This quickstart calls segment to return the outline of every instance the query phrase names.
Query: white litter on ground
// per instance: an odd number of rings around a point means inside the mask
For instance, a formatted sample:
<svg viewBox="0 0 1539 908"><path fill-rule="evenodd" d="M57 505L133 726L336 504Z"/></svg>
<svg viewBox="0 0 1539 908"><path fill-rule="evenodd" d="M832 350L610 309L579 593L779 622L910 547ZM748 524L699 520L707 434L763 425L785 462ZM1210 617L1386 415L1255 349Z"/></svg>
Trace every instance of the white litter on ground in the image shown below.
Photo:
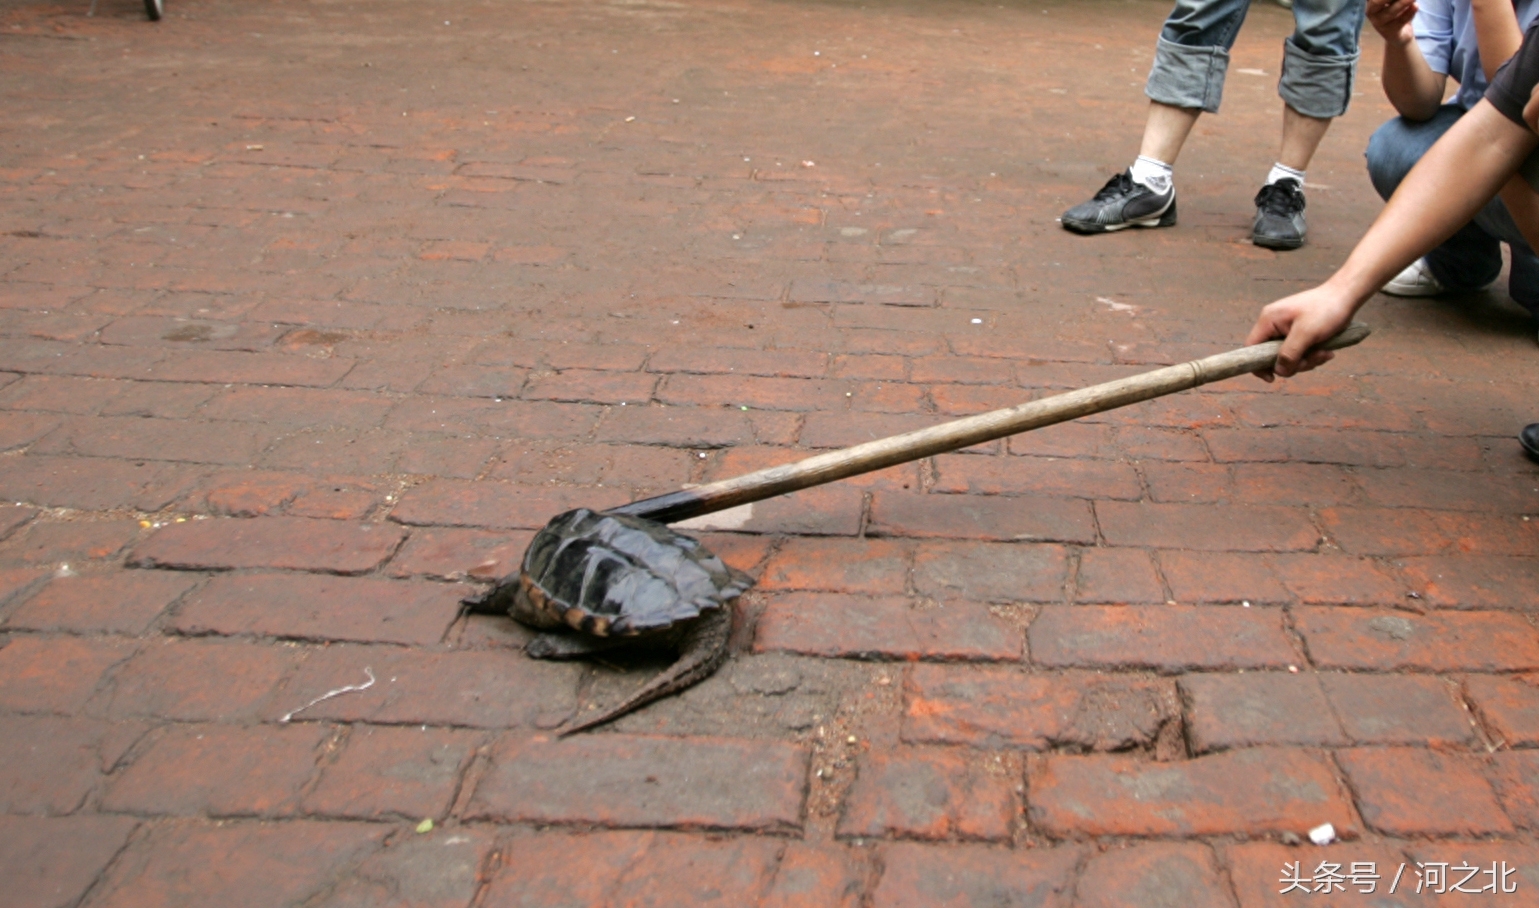
<svg viewBox="0 0 1539 908"><path fill-rule="evenodd" d="M295 715L321 702L345 693L365 690L373 686L376 680L370 667L365 667L364 671L368 679L366 683L359 685L348 685L328 692L317 697L300 707L287 713L279 719L280 723L287 723Z"/></svg>

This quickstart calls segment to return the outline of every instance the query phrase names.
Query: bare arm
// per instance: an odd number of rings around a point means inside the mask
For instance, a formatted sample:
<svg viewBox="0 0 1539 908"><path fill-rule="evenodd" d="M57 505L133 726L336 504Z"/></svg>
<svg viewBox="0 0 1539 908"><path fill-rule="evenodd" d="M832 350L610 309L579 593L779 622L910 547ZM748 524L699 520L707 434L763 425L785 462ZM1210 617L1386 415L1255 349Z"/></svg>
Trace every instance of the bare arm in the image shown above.
<svg viewBox="0 0 1539 908"><path fill-rule="evenodd" d="M1342 267L1320 286L1272 303L1264 308L1246 340L1249 345L1280 337L1286 338L1277 360L1276 374L1284 377L1319 366L1333 357L1330 353L1303 354L1311 347L1345 328L1352 316L1386 281L1462 226L1504 186L1539 140L1532 131L1507 119L1485 100L1460 119L1410 172Z"/></svg>
<svg viewBox="0 0 1539 908"><path fill-rule="evenodd" d="M1448 76L1432 71L1415 42L1412 24L1417 8L1414 0L1367 0L1367 18L1386 42L1381 78L1388 99L1400 115L1417 121L1429 119L1439 108Z"/></svg>
<svg viewBox="0 0 1539 908"><path fill-rule="evenodd" d="M1472 0L1471 7L1481 65L1486 79L1490 80L1501 65L1516 53L1522 43L1523 33L1517 19L1512 0Z"/></svg>

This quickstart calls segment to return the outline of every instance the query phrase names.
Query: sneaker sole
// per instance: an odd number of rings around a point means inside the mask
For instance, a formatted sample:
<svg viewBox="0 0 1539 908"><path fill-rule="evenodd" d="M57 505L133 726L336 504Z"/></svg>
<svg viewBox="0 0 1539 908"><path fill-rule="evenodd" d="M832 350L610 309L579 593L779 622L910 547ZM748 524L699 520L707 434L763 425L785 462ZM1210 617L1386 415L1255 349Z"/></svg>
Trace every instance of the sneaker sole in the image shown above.
<svg viewBox="0 0 1539 908"><path fill-rule="evenodd" d="M1173 201L1171 207L1158 217L1115 224L1104 224L1096 222L1061 220L1062 226L1069 231L1084 235L1115 232L1132 227L1151 228L1174 226L1177 222L1177 215Z"/></svg>
<svg viewBox="0 0 1539 908"><path fill-rule="evenodd" d="M1253 245L1276 250L1292 250L1300 248L1304 245L1304 239L1300 238L1296 240L1275 239L1252 236Z"/></svg>

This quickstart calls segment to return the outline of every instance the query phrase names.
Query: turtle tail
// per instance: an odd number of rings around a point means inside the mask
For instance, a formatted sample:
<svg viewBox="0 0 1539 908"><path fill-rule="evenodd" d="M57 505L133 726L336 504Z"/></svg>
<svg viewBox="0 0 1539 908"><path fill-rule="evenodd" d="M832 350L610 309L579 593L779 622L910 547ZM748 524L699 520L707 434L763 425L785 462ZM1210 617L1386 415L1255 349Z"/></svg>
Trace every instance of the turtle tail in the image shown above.
<svg viewBox="0 0 1539 908"><path fill-rule="evenodd" d="M732 607L728 604L703 615L686 633L680 643L678 659L649 682L619 703L592 715L575 719L555 732L559 738L607 723L658 699L686 689L713 674L726 659L732 623Z"/></svg>

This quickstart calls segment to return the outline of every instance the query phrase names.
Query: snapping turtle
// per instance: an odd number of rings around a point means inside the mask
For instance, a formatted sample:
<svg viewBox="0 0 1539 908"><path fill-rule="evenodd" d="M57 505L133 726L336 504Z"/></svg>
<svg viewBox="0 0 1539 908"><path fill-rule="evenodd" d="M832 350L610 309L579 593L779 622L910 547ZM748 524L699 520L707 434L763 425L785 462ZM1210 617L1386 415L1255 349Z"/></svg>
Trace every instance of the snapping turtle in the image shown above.
<svg viewBox="0 0 1539 908"><path fill-rule="evenodd" d="M684 689L711 675L726 657L731 624L730 602L752 584L751 577L730 567L695 540L654 521L617 513L599 513L582 508L559 515L537 534L526 552L519 573L503 578L485 595L465 600L475 612L506 613L519 622L542 631L524 649L528 657L548 659L577 658L621 647L642 646L676 649L679 657L670 667L620 703L568 724L557 732L562 736L605 723L652 701Z"/></svg>

